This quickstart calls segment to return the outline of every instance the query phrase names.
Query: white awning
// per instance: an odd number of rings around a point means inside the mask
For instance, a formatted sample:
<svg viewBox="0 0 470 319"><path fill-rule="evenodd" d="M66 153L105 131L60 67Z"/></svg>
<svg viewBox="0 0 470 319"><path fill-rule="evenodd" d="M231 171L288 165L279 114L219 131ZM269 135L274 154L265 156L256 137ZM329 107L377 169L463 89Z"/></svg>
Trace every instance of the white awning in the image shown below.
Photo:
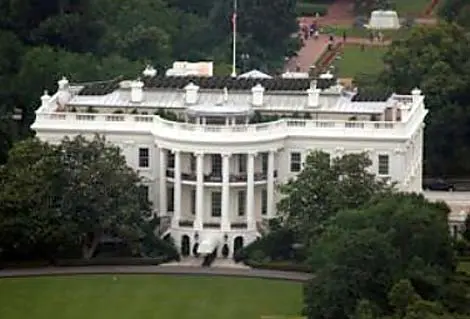
<svg viewBox="0 0 470 319"><path fill-rule="evenodd" d="M198 254L211 254L214 250L218 246L220 241L219 241L218 237L214 236L209 236L205 238L204 238L199 245L197 250Z"/></svg>

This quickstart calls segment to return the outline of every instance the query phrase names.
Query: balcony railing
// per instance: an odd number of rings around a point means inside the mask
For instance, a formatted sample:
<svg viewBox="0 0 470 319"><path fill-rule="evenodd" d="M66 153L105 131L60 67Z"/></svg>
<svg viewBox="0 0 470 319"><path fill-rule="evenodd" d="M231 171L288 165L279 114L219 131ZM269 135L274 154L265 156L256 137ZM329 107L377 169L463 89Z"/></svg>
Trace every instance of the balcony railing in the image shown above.
<svg viewBox="0 0 470 319"><path fill-rule="evenodd" d="M232 229L246 229L247 227L247 223L232 223L231 226Z"/></svg>
<svg viewBox="0 0 470 319"><path fill-rule="evenodd" d="M189 220L180 220L179 222L179 226L182 227L193 227L193 221Z"/></svg>
<svg viewBox="0 0 470 319"><path fill-rule="evenodd" d="M239 173L237 174L230 174L229 178L229 182L232 183L243 182L247 182L247 173ZM204 175L204 182L222 183L222 174L215 174L211 173L213 174L208 174ZM187 181L197 181L197 176L195 172L193 173L182 173L181 176L182 180ZM254 180L255 182L267 180L267 173L263 172L258 172L254 174ZM174 178L174 169L166 169L166 176L170 178ZM277 178L277 170L274 170L274 178Z"/></svg>
<svg viewBox="0 0 470 319"><path fill-rule="evenodd" d="M219 229L221 226L221 224L219 223L203 223L203 228L214 229Z"/></svg>

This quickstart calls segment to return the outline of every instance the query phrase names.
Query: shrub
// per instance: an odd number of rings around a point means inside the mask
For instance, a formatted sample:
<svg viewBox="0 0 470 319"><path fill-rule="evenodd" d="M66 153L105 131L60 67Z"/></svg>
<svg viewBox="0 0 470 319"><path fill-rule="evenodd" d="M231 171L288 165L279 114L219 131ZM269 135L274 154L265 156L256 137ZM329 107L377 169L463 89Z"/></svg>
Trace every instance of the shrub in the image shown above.
<svg viewBox="0 0 470 319"><path fill-rule="evenodd" d="M85 259L71 259L57 260L55 263L56 266L64 267L85 266L107 266L130 265L158 265L165 262L169 261L168 257L164 256L153 258L138 258L132 257L110 258L95 258L87 260Z"/></svg>
<svg viewBox="0 0 470 319"><path fill-rule="evenodd" d="M296 12L298 16L314 16L318 13L321 17L322 16L326 15L328 8L328 6L324 4L315 4L303 2L298 2L296 8Z"/></svg>
<svg viewBox="0 0 470 319"><path fill-rule="evenodd" d="M305 255L303 251L294 249L293 247L295 240L294 234L291 230L280 228L279 229L273 230L265 236L257 240L251 244L238 251L234 255L234 260L237 262L248 260L248 259L263 262L273 260L292 260L301 261L305 259Z"/></svg>
<svg viewBox="0 0 470 319"><path fill-rule="evenodd" d="M253 268L262 269L282 271L301 272L309 273L313 270L309 265L300 263L296 263L285 261L260 262L255 261L251 260L247 260L243 263Z"/></svg>

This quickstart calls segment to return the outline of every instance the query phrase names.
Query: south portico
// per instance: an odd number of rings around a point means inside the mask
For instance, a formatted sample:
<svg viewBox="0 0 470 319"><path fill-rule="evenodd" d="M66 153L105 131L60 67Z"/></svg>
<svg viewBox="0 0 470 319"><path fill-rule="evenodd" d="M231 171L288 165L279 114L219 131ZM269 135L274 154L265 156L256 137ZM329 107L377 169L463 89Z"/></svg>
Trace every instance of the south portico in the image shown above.
<svg viewBox="0 0 470 319"><path fill-rule="evenodd" d="M217 249L218 256L223 256L222 252L228 248L227 257L231 257L236 249L248 244L260 236L258 228L262 220L275 217L275 184L277 176L276 164L276 155L279 149L270 149L266 152L260 151L248 151L241 153L221 152L217 153L198 151L191 151L180 149L168 149L159 144L159 211L160 216L168 216L171 220L171 225L168 230L181 252L190 255L207 254L210 249ZM193 203L187 204L188 198L192 199ZM258 202L261 197L262 203ZM255 206L256 197L258 201ZM243 205L243 209L238 206Z"/></svg>

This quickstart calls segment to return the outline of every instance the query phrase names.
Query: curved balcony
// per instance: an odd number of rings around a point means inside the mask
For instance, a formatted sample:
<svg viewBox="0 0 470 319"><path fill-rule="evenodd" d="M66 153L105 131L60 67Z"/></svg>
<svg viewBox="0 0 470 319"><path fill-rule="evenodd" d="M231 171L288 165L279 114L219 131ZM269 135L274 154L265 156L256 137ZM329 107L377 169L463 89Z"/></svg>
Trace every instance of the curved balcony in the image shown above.
<svg viewBox="0 0 470 319"><path fill-rule="evenodd" d="M105 114L70 113L62 112L37 112L36 120L32 128L36 130L71 130L93 132L109 131L130 132L135 132L153 134L158 141L160 139L166 143L188 143L187 147L191 149L194 142L206 143L218 149L220 145L236 144L241 145L247 142L257 141L261 142L276 141L290 136L303 135L325 137L335 136L344 138L365 137L383 138L407 133L410 127L421 122L427 112L422 105L413 108L403 117L401 122L385 121L318 120L298 119L281 119L276 121L257 124L223 125L207 125L175 122L163 119L156 115Z"/></svg>
<svg viewBox="0 0 470 319"><path fill-rule="evenodd" d="M203 224L203 228L206 229L220 229L222 223L218 222L206 222L204 223ZM232 230L233 229L246 229L247 227L247 223L245 222L232 222L230 225ZM179 223L179 227L184 228L193 228L193 225L194 221L192 220L180 220Z"/></svg>
<svg viewBox="0 0 470 319"><path fill-rule="evenodd" d="M229 178L229 182L235 186L239 184L245 185L247 182L247 173L239 173L237 174L230 174ZM211 184L222 184L222 174L212 174L204 174L204 183ZM186 184L195 185L197 180L197 176L195 172L193 173L182 173L181 178L182 182ZM260 172L254 174L254 180L255 184L262 184L267 182L267 173ZM170 181L174 181L174 169L167 169L165 174ZM277 169L274 172L274 178L277 178Z"/></svg>

